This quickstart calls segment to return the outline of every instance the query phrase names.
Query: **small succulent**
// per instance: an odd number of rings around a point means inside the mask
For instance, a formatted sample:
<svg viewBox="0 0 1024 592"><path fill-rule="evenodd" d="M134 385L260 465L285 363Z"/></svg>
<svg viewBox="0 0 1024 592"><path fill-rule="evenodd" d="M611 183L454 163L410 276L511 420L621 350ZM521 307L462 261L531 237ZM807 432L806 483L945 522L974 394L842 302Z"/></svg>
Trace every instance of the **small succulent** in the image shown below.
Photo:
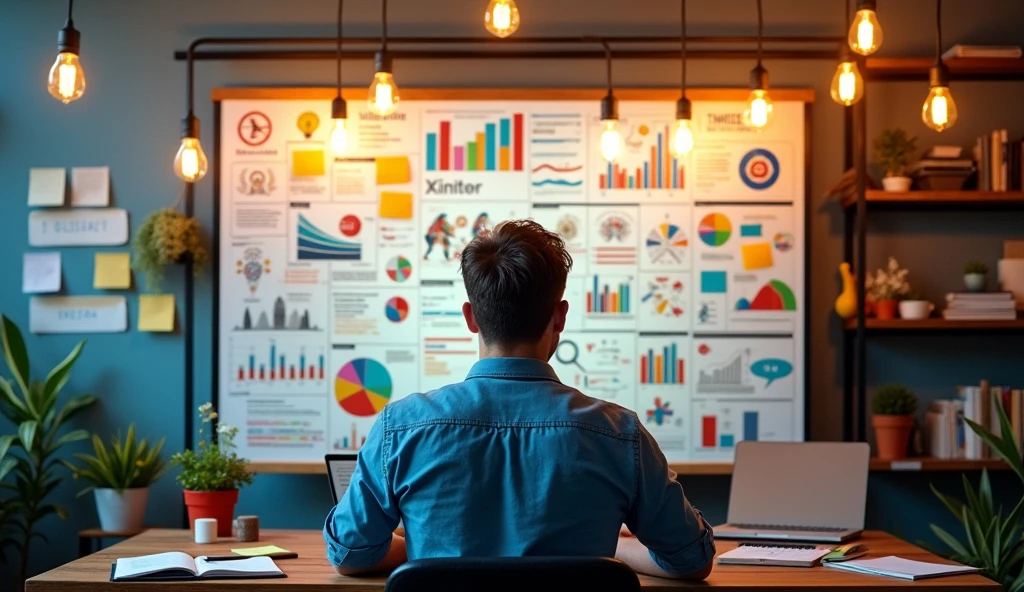
<svg viewBox="0 0 1024 592"><path fill-rule="evenodd" d="M899 416L912 415L916 412L918 403L917 398L909 388L900 384L890 384L881 387L877 390L872 400L872 412L876 415L882 415Z"/></svg>
<svg viewBox="0 0 1024 592"><path fill-rule="evenodd" d="M964 270L964 274L988 274L988 268L986 264L978 261L969 261L965 266Z"/></svg>

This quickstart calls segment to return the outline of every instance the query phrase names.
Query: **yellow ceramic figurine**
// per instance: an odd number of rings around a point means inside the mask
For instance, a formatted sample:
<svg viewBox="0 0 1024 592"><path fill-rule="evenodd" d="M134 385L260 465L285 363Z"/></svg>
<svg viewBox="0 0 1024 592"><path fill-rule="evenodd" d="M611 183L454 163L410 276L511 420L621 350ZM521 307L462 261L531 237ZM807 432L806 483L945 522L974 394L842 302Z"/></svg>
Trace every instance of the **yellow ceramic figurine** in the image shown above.
<svg viewBox="0 0 1024 592"><path fill-rule="evenodd" d="M854 287L854 278L850 270L850 265L844 262L839 267L839 271L842 277L843 288L841 293L837 298L835 302L835 310L840 317L844 319L848 319L854 317L857 312L857 296Z"/></svg>

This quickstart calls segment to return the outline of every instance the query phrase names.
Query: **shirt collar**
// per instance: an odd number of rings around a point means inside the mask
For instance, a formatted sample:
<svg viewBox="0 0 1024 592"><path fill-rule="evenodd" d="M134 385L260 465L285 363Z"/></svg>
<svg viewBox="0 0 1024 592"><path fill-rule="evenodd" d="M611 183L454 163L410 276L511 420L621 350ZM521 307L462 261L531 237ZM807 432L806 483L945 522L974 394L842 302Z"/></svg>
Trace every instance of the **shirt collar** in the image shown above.
<svg viewBox="0 0 1024 592"><path fill-rule="evenodd" d="M473 366L468 374L467 379L486 377L513 379L537 379L559 381L557 375L548 363L533 358L518 358L501 357L497 358L488 358L477 361Z"/></svg>

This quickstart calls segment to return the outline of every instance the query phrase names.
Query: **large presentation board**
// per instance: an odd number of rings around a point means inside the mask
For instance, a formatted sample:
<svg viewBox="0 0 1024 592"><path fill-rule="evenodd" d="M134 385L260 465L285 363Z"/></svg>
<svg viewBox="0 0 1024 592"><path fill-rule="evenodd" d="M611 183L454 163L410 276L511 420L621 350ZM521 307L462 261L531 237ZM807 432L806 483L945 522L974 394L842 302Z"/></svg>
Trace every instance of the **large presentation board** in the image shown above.
<svg viewBox="0 0 1024 592"><path fill-rule="evenodd" d="M574 260L565 295L570 307L566 330L551 362L562 382L635 411L672 461L729 460L740 440L802 440L804 436L805 340L805 102L776 99L774 124L759 133L743 126L741 100L699 100L694 103L695 150L685 159L670 154L673 100L622 100L619 107L624 146L619 162L608 164L599 154L598 100L545 100L528 91L461 93L459 100L404 100L394 115L382 118L367 112L364 101L349 101L349 149L342 158L331 153L330 100L281 91L279 98L236 90L219 105L219 285L217 389L221 419L240 428L239 453L256 462L320 462L325 453L358 450L380 410L390 401L462 380L478 356L477 338L466 328L460 309L467 296L458 271L461 250L480 232L508 219L532 218L563 236ZM410 95L431 99L429 90Z"/></svg>

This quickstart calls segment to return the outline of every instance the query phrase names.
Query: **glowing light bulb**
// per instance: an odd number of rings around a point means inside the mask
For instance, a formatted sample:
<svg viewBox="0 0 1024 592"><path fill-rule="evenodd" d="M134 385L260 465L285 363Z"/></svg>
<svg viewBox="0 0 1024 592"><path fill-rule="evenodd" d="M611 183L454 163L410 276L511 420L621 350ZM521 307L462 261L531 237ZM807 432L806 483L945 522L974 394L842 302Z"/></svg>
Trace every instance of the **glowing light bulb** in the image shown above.
<svg viewBox="0 0 1024 592"><path fill-rule="evenodd" d="M922 108L922 120L929 127L939 132L943 131L951 127L956 123L958 115L956 106L948 87L944 86L932 86Z"/></svg>
<svg viewBox="0 0 1024 592"><path fill-rule="evenodd" d="M488 31L494 35L501 38L507 37L516 32L520 24L520 17L518 8L514 0L491 0L485 13L485 26Z"/></svg>
<svg viewBox="0 0 1024 592"><path fill-rule="evenodd" d="M745 125L759 129L762 129L771 123L773 119L773 104L765 89L752 89L747 101L747 106L743 114L743 120Z"/></svg>
<svg viewBox="0 0 1024 592"><path fill-rule="evenodd" d="M348 136L347 127L347 119L335 119L333 127L330 136L330 142L331 148L335 155L341 155L345 153L347 149Z"/></svg>
<svg viewBox="0 0 1024 592"><path fill-rule="evenodd" d="M865 56L873 53L879 49L883 40L882 30L873 7L869 8L865 7L857 11L848 34L848 42L851 49L857 53Z"/></svg>
<svg viewBox="0 0 1024 592"><path fill-rule="evenodd" d="M849 106L857 102L862 98L864 91L863 79L855 62L851 61L844 61L839 64L831 83L830 92L832 99L836 102L845 106Z"/></svg>
<svg viewBox="0 0 1024 592"><path fill-rule="evenodd" d="M398 89L390 72L377 71L369 88L368 103L369 109L374 113L381 116L390 115L396 111L399 100Z"/></svg>
<svg viewBox="0 0 1024 592"><path fill-rule="evenodd" d="M66 104L79 98L84 94L86 83L84 73L77 54L65 51L59 53L49 72L47 89L52 96Z"/></svg>
<svg viewBox="0 0 1024 592"><path fill-rule="evenodd" d="M604 120L604 130L601 135L600 144L601 155L606 161L611 162L616 161L619 157L621 153L622 137L617 128L617 120Z"/></svg>
<svg viewBox="0 0 1024 592"><path fill-rule="evenodd" d="M690 153L694 146L694 139L693 132L690 126L690 120L686 119L680 119L676 121L674 133L672 148L674 155L681 157Z"/></svg>
<svg viewBox="0 0 1024 592"><path fill-rule="evenodd" d="M177 176L187 182L192 183L201 179L207 173L208 167L208 162L206 156L203 151L198 138L192 137L184 137L182 141L181 145L174 159L174 171Z"/></svg>

